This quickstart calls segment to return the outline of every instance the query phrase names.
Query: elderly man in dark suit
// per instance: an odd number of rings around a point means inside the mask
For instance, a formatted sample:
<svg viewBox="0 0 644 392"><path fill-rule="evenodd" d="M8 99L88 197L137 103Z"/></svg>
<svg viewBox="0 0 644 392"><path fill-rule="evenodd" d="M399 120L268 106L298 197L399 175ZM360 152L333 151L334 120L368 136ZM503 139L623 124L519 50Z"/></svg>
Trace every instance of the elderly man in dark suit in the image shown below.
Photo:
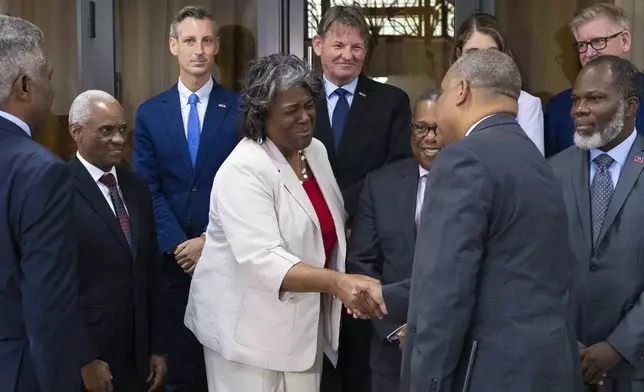
<svg viewBox="0 0 644 392"><path fill-rule="evenodd" d="M75 204L75 217L79 263L81 309L96 357L82 368L82 376L85 387L89 392L102 391L109 385L119 392L142 392L159 388L162 384L165 372L165 340L164 297L160 272L161 256L158 250L152 205L146 181L132 173L116 167L121 163L127 132L122 106L111 96L103 91L91 90L79 95L72 104L69 115L70 133L79 150L71 163L76 191Z"/></svg>
<svg viewBox="0 0 644 392"><path fill-rule="evenodd" d="M317 34L313 39L313 49L320 58L323 72L324 92L316 101L316 112L315 137L324 143L348 213L350 225L357 208L359 198L366 175L390 162L412 156L409 142L411 115L409 99L405 92L396 87L376 82L362 74L364 62L367 56L370 39L369 27L359 7L355 6L335 6L328 9L320 21ZM338 366L344 390L352 392L370 392L369 352L371 327L369 321L357 320L344 316L341 333ZM336 392L339 386L326 387L331 368L327 368L322 389Z"/></svg>
<svg viewBox="0 0 644 392"><path fill-rule="evenodd" d="M78 304L78 283L76 271L76 250L73 244L72 205L73 198L72 181L68 166L30 137L44 127L54 95L51 79L52 69L46 57L43 34L36 26L22 19L1 15L0 20L0 122L0 390L10 392L48 392L77 391L81 384L79 369L81 362L93 357L95 353L89 348L82 324Z"/></svg>
<svg viewBox="0 0 644 392"><path fill-rule="evenodd" d="M386 339L390 334L406 321L409 293L409 287L417 229L427 177L435 158L440 151L441 145L437 139L436 112L435 106L440 90L434 89L422 95L416 104L413 116L411 146L414 157L392 163L368 175L361 196L351 235L348 240L346 267L348 272L368 275L381 281L383 294L389 315L384 319L372 319L373 333L371 339L370 366L372 371L372 392L399 391L401 353L395 339Z"/></svg>
<svg viewBox="0 0 644 392"><path fill-rule="evenodd" d="M644 137L636 132L635 119L640 104L641 88L639 71L629 61L615 56L602 56L589 61L579 75L572 92L572 105L571 115L575 126L574 145L551 159L551 164L562 187L568 215L570 242L577 263L574 276L578 289L576 319L582 370L589 391L613 392L644 392L644 311L643 292L644 284L641 222L644 217L643 191Z"/></svg>
<svg viewBox="0 0 644 392"><path fill-rule="evenodd" d="M441 84L442 93L437 104L439 137L447 144L437 158L428 179L414 257L407 335L403 353L402 391L481 392L570 392L580 387L577 344L569 314L570 260L565 208L561 193L551 169L515 120L521 83L519 71L510 57L496 50L480 50L462 57L450 69Z"/></svg>

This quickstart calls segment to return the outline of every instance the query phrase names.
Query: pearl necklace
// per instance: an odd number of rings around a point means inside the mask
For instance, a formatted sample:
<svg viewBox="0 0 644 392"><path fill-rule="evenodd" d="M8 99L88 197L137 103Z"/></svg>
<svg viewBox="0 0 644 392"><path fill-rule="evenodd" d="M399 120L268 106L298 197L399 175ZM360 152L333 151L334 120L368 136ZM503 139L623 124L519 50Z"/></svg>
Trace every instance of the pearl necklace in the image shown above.
<svg viewBox="0 0 644 392"><path fill-rule="evenodd" d="M300 180L301 185L302 183L308 179L308 174L306 166L306 159L304 154L302 150L298 150L298 157L299 155L298 165L299 173L303 179L304 180Z"/></svg>

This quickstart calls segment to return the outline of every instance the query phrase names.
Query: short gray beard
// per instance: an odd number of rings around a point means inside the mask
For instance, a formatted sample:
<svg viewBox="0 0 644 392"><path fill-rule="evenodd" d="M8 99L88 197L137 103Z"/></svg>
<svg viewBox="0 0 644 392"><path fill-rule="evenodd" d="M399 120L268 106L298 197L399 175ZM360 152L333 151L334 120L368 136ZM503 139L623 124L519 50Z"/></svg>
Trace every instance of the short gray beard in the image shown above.
<svg viewBox="0 0 644 392"><path fill-rule="evenodd" d="M615 139L620 133L624 127L625 111L625 107L624 103L620 101L616 113L609 123L601 130L590 136L581 135L581 134L575 131L574 134L574 143L578 148L586 150L601 148Z"/></svg>

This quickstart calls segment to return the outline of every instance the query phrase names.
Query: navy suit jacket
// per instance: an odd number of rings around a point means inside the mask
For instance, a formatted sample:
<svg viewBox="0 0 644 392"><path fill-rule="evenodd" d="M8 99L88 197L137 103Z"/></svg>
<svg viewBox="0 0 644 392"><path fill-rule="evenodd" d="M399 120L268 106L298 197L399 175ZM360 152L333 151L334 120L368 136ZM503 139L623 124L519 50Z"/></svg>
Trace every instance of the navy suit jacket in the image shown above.
<svg viewBox="0 0 644 392"><path fill-rule="evenodd" d="M549 157L558 153L573 145L574 126L571 116L572 103L571 98L572 89L568 89L557 94L550 98L546 106L544 124L544 134L545 156ZM636 122L636 127L639 133L644 134L644 104L640 104L637 115ZM644 88L644 74L640 74L643 90ZM644 103L644 89L641 99Z"/></svg>
<svg viewBox="0 0 644 392"><path fill-rule="evenodd" d="M192 167L181 111L178 88L176 84L166 91L145 102L137 109L134 134L134 170L140 174L150 182L150 191L153 202L159 244L161 252L168 252L187 239L196 238L204 232L208 222L209 200L214 177L218 169L239 141L238 125L239 115L239 99L237 94L227 90L215 82L209 99L203 124L195 168Z"/></svg>
<svg viewBox="0 0 644 392"><path fill-rule="evenodd" d="M139 376L145 379L149 369L149 359L152 354L165 354L165 323L164 293L160 274L161 256L158 249L153 211L146 181L131 172L117 168L118 181L130 220L133 246L129 246L117 219L96 183L80 160L74 158L71 163L74 175L75 195L75 215L80 283L80 299L82 312L93 346L100 358L107 362L117 378L126 366L136 366Z"/></svg>
<svg viewBox="0 0 644 392"><path fill-rule="evenodd" d="M87 336L82 325L78 299L78 285L72 216L72 179L68 165L33 140L17 125L0 116L0 391L45 392L76 391L81 387L80 366L96 356L89 348Z"/></svg>
<svg viewBox="0 0 644 392"><path fill-rule="evenodd" d="M381 281L383 295L389 314L381 320L374 317L371 321L375 332L372 336L370 358L371 369L383 375L399 375L402 356L397 342L391 343L386 340L387 335L406 321L409 299L410 281L416 238L415 215L419 177L419 166L415 158L407 158L390 164L369 174L366 178L354 220L351 235L348 239L346 266L347 272L367 275Z"/></svg>

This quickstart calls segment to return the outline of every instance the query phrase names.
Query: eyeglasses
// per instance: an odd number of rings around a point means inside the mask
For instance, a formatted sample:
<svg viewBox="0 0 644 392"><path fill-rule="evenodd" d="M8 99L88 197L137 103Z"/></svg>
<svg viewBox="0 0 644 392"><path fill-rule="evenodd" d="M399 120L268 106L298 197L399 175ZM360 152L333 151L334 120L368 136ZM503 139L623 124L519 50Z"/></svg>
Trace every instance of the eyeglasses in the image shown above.
<svg viewBox="0 0 644 392"><path fill-rule="evenodd" d="M437 129L438 129L437 125L430 125L423 123L412 123L411 125L411 129L413 136L420 139L425 137L430 131L434 133L436 136Z"/></svg>
<svg viewBox="0 0 644 392"><path fill-rule="evenodd" d="M573 47L579 53L585 53L588 49L589 45L596 50L602 50L606 48L608 44L608 41L617 37L625 31L621 31L609 36L595 38L589 41L582 41L573 43Z"/></svg>

